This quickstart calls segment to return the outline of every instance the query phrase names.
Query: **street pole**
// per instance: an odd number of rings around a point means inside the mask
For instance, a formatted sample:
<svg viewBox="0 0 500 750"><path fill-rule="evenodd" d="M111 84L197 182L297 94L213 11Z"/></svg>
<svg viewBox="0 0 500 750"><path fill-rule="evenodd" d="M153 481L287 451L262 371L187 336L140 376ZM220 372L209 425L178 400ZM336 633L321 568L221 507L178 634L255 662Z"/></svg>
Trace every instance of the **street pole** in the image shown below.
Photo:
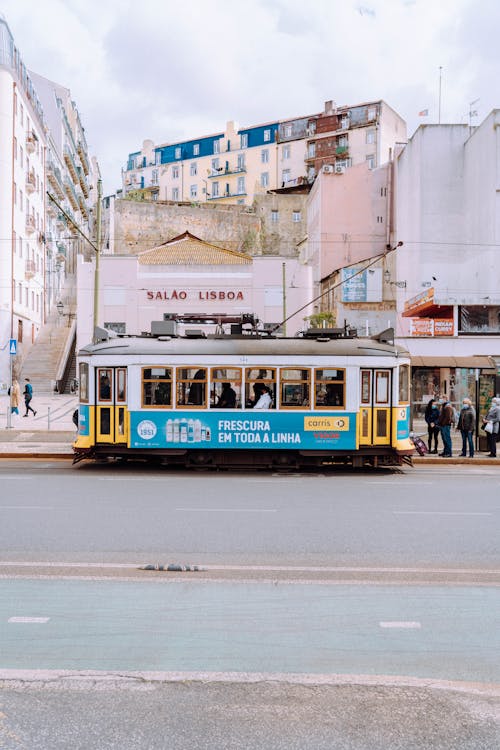
<svg viewBox="0 0 500 750"><path fill-rule="evenodd" d="M97 227L96 250L95 266L94 289L94 304L93 325L94 333L98 324L99 316L99 269L101 245L101 215L102 193L102 181L100 178L97 183L97 206L96 221Z"/></svg>
<svg viewBox="0 0 500 750"><path fill-rule="evenodd" d="M286 311L286 265L284 261L282 264L282 297L283 319L284 323L282 329L283 327L283 335L286 336L286 320L287 316Z"/></svg>
<svg viewBox="0 0 500 750"><path fill-rule="evenodd" d="M7 409L7 426L6 424L7 429L12 428L12 421L11 423L12 418L11 405L13 378L12 377L12 358L13 354L9 353L10 367L10 373L8 394L9 394Z"/></svg>

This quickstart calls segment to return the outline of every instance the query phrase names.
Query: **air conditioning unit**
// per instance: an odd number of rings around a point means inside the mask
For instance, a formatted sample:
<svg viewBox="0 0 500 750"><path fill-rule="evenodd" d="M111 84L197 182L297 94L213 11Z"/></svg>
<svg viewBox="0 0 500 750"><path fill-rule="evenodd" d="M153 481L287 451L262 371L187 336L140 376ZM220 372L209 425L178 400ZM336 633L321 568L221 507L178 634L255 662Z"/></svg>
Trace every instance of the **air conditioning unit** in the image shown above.
<svg viewBox="0 0 500 750"><path fill-rule="evenodd" d="M335 169L335 173L338 174L344 174L346 170L347 169L343 166L336 166Z"/></svg>
<svg viewBox="0 0 500 750"><path fill-rule="evenodd" d="M323 165L322 170L322 172L327 174L332 173L334 172L334 168L333 165Z"/></svg>

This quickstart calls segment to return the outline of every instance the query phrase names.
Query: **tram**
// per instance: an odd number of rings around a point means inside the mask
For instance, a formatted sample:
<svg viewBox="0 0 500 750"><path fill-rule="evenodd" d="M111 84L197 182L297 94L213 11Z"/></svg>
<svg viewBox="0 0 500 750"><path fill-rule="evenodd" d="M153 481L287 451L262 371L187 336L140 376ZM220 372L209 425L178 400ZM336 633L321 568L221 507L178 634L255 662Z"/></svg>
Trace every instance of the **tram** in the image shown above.
<svg viewBox="0 0 500 750"><path fill-rule="evenodd" d="M351 329L311 329L298 338L273 337L257 331L242 332L240 327L237 333L206 335L199 330L179 335L103 336L104 340L86 346L79 351L79 425L74 447L74 464L84 459L152 459L168 465L207 467L321 467L343 464L355 466L397 466L410 461L414 448L409 438L410 396L410 356L387 336L358 338Z"/></svg>

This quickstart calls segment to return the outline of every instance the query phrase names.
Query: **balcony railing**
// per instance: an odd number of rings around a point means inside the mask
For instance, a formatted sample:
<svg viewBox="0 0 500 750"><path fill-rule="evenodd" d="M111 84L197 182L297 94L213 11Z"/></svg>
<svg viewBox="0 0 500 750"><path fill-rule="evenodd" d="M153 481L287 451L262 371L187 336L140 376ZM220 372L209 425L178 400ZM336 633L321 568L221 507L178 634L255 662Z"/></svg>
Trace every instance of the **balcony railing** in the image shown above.
<svg viewBox="0 0 500 750"><path fill-rule="evenodd" d="M26 260L25 263L25 279L28 280L32 279L35 276L36 272L36 268L35 261L33 260Z"/></svg>
<svg viewBox="0 0 500 750"><path fill-rule="evenodd" d="M243 197L247 195L246 191L238 192L230 192L226 191L218 195L207 195L207 201L227 199L230 198L236 198Z"/></svg>
<svg viewBox="0 0 500 750"><path fill-rule="evenodd" d="M65 197L65 193L63 188L62 181L61 172L59 168L50 160L47 165L47 179L59 199L63 200Z"/></svg>
<svg viewBox="0 0 500 750"><path fill-rule="evenodd" d="M79 203L78 198L76 192L70 182L66 181L64 185L67 196L74 210L79 210Z"/></svg>
<svg viewBox="0 0 500 750"><path fill-rule="evenodd" d="M26 192L31 193L29 194L33 193L36 189L36 176L34 170L32 170L26 174Z"/></svg>
<svg viewBox="0 0 500 750"><path fill-rule="evenodd" d="M32 132L28 132L26 136L26 150L28 153L32 153L35 151L38 140L37 136Z"/></svg>
<svg viewBox="0 0 500 750"><path fill-rule="evenodd" d="M35 219L32 215L28 215L27 217L26 215L26 231L30 234L34 232L36 227L35 223Z"/></svg>
<svg viewBox="0 0 500 750"><path fill-rule="evenodd" d="M90 167L85 146L81 140L77 143L77 149L85 174L88 175L90 171Z"/></svg>
<svg viewBox="0 0 500 750"><path fill-rule="evenodd" d="M72 154L67 145L64 145L64 160L74 183L77 184L79 183L79 179L77 170L77 166Z"/></svg>
<svg viewBox="0 0 500 750"><path fill-rule="evenodd" d="M238 175L247 172L245 165L241 167L222 167L218 169L211 169L208 175L209 178L224 177L232 175Z"/></svg>

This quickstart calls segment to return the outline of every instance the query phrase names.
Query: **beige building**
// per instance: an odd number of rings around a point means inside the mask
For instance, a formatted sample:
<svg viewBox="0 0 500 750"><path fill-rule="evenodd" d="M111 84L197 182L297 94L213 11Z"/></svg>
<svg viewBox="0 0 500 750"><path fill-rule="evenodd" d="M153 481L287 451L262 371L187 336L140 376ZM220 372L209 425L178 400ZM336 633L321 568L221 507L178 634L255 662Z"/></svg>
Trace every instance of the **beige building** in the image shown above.
<svg viewBox="0 0 500 750"><path fill-rule="evenodd" d="M324 110L319 113L240 128L230 120L223 131L176 143L155 145L151 140L145 140L141 150L130 154L122 174L122 188L124 192L138 191L151 200L198 203L202 202L252 204L255 196L270 190L303 184L311 184L321 169L342 171L353 165L366 162L371 169L389 160L396 143L406 141L406 125L403 119L382 100L339 108L331 101L325 103Z"/></svg>

